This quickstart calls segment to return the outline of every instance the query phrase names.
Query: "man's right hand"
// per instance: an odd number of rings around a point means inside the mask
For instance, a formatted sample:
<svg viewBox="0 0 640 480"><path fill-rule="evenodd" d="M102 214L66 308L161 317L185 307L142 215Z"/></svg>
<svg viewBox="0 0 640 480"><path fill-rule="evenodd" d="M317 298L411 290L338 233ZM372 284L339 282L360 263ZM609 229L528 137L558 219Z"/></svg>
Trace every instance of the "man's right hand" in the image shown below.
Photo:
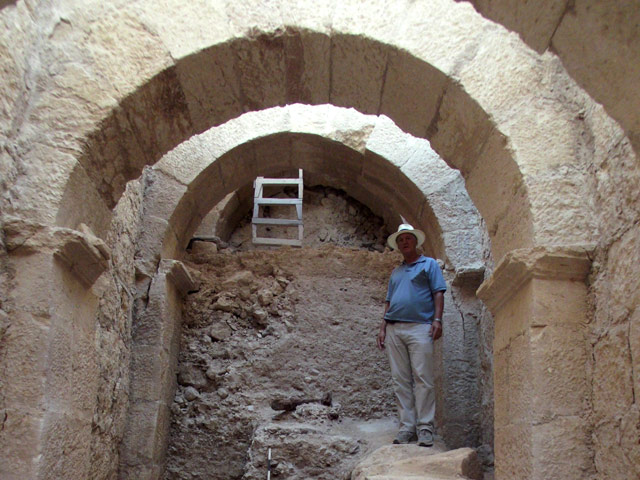
<svg viewBox="0 0 640 480"><path fill-rule="evenodd" d="M381 327L378 334L377 339L377 345L380 350L382 350L385 348L386 328Z"/></svg>

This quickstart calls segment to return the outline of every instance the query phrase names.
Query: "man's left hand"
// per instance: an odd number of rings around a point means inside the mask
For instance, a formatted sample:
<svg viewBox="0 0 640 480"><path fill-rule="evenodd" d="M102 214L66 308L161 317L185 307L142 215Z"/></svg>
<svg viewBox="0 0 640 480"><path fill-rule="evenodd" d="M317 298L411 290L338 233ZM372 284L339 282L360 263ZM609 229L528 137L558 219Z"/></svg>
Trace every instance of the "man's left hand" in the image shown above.
<svg viewBox="0 0 640 480"><path fill-rule="evenodd" d="M438 339L442 336L442 325L440 321L434 321L431 325L431 329L430 334L432 337L434 341Z"/></svg>

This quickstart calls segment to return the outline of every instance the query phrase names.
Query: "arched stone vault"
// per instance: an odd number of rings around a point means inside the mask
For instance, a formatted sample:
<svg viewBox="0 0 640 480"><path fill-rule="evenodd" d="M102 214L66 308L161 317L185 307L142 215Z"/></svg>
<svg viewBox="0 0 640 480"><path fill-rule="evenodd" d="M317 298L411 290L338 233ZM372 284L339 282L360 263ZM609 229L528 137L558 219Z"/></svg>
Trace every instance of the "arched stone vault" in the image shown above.
<svg viewBox="0 0 640 480"><path fill-rule="evenodd" d="M129 179L186 139L243 113L298 101L355 108L363 113L385 114L404 130L428 139L443 160L462 171L469 193L489 228L495 260L503 259L494 276L480 291L496 315L496 474L523 478L581 478L593 472L588 416L575 401L568 408L561 393L585 398L590 391L584 320L588 319L585 278L590 268L589 256L579 246L595 243L600 233L606 263L606 249L622 238L631 243L637 159L627 151L628 141L621 130L570 78L552 53L537 55L516 38L473 12L472 6L444 0L390 3L373 1L364 9L361 2L327 2L319 5L284 0L266 5L257 2L168 3L160 10L156 2L61 2L30 10L26 2L5 6L1 12L2 96L0 131L5 139L0 161L6 173L2 198L7 250L20 247L23 254L9 256L11 270L20 274L12 282L11 308L21 329L30 322L39 325L42 335L33 344L51 342L71 336L64 320L81 294L57 295L46 289L34 292L24 282L30 272L38 271L38 278L58 278L59 264L46 263L53 252L77 242L85 249L87 267L105 264L99 240L52 226L76 228L87 222L97 235L105 237L112 210ZM36 453L42 448L41 421L55 433L58 427L85 424L91 410L90 401L77 410L71 401L56 403L57 411L41 407L59 399L63 384L49 383L39 388L37 369L27 403L14 389L9 397L9 408L34 409L24 442L31 442L34 458L46 459L25 463L22 477L46 468L46 460L58 458L55 443L40 458ZM622 210L606 199L604 182L588 170L613 162L626 167L620 181L630 193ZM28 351L15 345L17 364L28 362ZM37 234L26 240L18 226L28 223ZM553 318L539 306L548 301L554 305ZM521 378L532 378L533 399ZM36 310L33 305L57 305L59 308ZM630 315L638 304L622 302ZM74 458L78 472L83 472L82 459ZM555 355L542 347L553 344ZM604 207L602 216L592 205ZM614 253L624 263L625 253ZM37 268L37 257L47 268Z"/></svg>
<svg viewBox="0 0 640 480"><path fill-rule="evenodd" d="M463 182L458 172L447 167L425 141L403 133L388 119L362 115L355 111L329 106L314 107L294 105L283 108L275 108L245 115L224 125L192 138L164 156L153 169L163 173L164 181L157 179L147 191L149 199L145 204L145 215L168 221L162 257L179 258L189 239L206 214L226 195L251 182L258 175L270 176L274 172L304 170L306 175L324 180L331 186L343 189L384 218L392 229L400 222L400 214L428 232L428 252L445 260L454 271L480 269L482 265L481 238L479 219L471 201L464 193L452 195L463 188ZM160 255L159 248L153 254L152 266ZM170 192L179 196L169 203Z"/></svg>
<svg viewBox="0 0 640 480"><path fill-rule="evenodd" d="M386 114L409 133L430 138L435 151L470 180L489 169L492 179L511 170L495 163L501 158L524 175L519 191L491 191L500 197L483 205L478 191L475 202L488 224L509 224L509 228L491 228L496 259L510 249L538 243L559 243L562 235L573 243L589 243L593 228L580 196L581 179L564 183L561 188L574 190L562 207L567 214L555 216L544 192L557 188L560 179L551 172L562 169L579 176L570 166L586 154L580 132L590 129L587 121L577 121L578 113L596 108L575 87L552 55L537 57L514 38L477 15L469 5L439 1L427 11L414 4L360 8L359 4L328 5L293 28L309 7L283 4L281 9L256 7L250 33L237 21L238 7L215 5L204 11L187 7L159 16L143 2L103 14L98 8L90 14L70 4L60 16L89 27L85 30L67 29L63 20L53 27L50 48L55 52L82 42L89 67L82 72L83 76L95 71L96 79L78 77L78 72L60 62L56 74L32 108L41 119L41 131L33 133L47 139L46 147L67 144L66 152L82 147L83 153L72 177L76 192L85 190L85 201L79 202L68 192L62 209L56 206L65 187L51 182L50 203L33 205L28 210L46 219L55 211L59 224L75 227L81 217L109 218L105 211L117 201L127 179L137 176L142 166L157 161L162 154L190 136L247 111L294 102L331 104L353 107L365 113ZM76 102L73 85L84 80L86 85L100 85L100 104ZM38 106L55 98L67 117L52 116ZM110 64L102 43L118 45L118 61ZM553 100L569 91L579 100L571 105ZM123 71L119 66L134 58L137 68ZM92 184L96 185L106 205L99 206ZM68 158L55 165L73 167ZM531 125L537 125L535 138L530 137ZM491 211L505 205L512 205L510 210ZM91 213L78 206L91 205ZM522 234L510 236L512 229Z"/></svg>
<svg viewBox="0 0 640 480"><path fill-rule="evenodd" d="M176 275L172 258L180 258L192 234L205 216L220 200L260 175L273 176L283 172L296 176L298 167L305 170L305 184L314 177L326 185L341 188L386 218L391 229L400 223L399 213L428 233L426 249L429 254L446 260L447 276L453 285L446 299L450 306L445 317L450 332L440 351L450 377L442 378L442 395L446 400L448 412L437 414L450 431L446 441L458 445L479 441L479 400L477 379L465 373L464 369L477 368L478 354L455 342L464 343L464 320L452 299L461 288L476 288L483 274L481 221L465 191L460 173L451 169L431 150L428 142L403 133L389 119L363 115L358 112L328 105L318 106L293 105L249 113L192 138L165 155L154 167L145 171L145 190L143 226L136 259L139 281L145 285L139 291L148 292L143 300L146 307L137 310L133 329L132 396L120 470L124 478L138 478L145 467L162 468L168 434L165 420L149 423L149 419L167 418L176 380L170 375L156 373L175 369L178 354L176 337L181 323L176 295L167 294L167 275ZM468 336L478 336L474 324L466 326Z"/></svg>

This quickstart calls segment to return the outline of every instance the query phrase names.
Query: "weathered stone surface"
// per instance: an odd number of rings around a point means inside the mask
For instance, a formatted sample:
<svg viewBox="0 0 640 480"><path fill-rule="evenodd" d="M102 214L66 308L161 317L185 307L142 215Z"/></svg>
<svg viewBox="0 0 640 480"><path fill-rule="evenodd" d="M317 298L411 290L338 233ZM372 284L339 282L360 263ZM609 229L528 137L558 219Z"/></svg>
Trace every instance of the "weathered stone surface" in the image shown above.
<svg viewBox="0 0 640 480"><path fill-rule="evenodd" d="M526 43L540 53L544 52L550 45L553 36L566 11L568 0L547 0L533 4L509 1L471 0L471 2L482 15L500 23L510 30L518 32Z"/></svg>
<svg viewBox="0 0 640 480"><path fill-rule="evenodd" d="M354 470L351 476L352 480L380 479L397 480L408 478L419 480L454 479L462 478L480 480L482 476L482 471L475 451L469 448L454 450L447 452L434 448L427 449L415 446L407 446L403 445L382 447L363 460Z"/></svg>

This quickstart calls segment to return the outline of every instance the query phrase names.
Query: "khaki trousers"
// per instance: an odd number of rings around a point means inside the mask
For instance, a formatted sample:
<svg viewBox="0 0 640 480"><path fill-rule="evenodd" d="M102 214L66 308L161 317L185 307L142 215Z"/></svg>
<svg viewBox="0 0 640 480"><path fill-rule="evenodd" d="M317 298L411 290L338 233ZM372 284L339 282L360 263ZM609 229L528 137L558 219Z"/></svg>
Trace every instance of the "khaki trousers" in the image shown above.
<svg viewBox="0 0 640 480"><path fill-rule="evenodd" d="M433 365L433 341L430 335L431 324L422 323L400 322L388 323L386 329L386 348L388 355L396 400L398 408L400 424L400 431L407 431L411 432L427 429L434 434L435 399Z"/></svg>

